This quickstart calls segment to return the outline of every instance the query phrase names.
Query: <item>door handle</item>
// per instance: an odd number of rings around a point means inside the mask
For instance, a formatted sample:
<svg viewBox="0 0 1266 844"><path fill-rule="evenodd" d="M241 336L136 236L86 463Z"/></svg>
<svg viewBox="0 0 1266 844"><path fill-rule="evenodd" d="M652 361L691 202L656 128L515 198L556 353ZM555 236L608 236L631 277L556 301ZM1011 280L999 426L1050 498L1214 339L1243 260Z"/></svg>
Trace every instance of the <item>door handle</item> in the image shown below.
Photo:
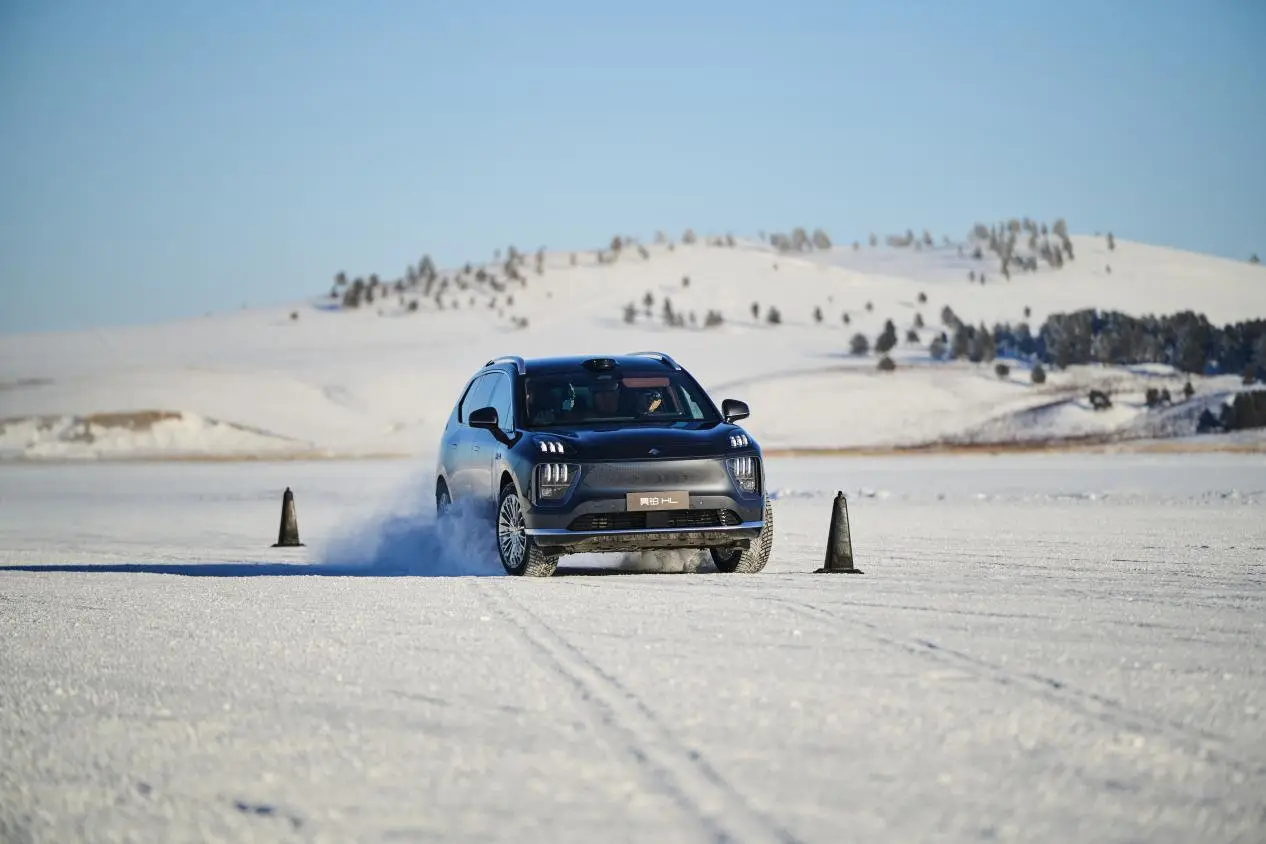
<svg viewBox="0 0 1266 844"><path fill-rule="evenodd" d="M476 452L480 451L480 446L476 445L472 445L472 451Z"/></svg>

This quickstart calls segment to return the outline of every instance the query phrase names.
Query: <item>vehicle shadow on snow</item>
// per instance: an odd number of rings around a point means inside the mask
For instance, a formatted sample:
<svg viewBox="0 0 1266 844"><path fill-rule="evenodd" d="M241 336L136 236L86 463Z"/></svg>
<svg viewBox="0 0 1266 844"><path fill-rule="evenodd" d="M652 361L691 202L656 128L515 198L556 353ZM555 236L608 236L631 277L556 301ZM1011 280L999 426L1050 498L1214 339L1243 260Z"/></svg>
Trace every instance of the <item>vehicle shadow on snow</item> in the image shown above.
<svg viewBox="0 0 1266 844"><path fill-rule="evenodd" d="M447 577L506 576L487 524L457 510L443 520L415 513L394 514L352 527L314 549L312 562L213 562L209 563L151 562L141 563L18 565L0 566L0 572L127 574L156 574L218 578L301 576L349 577ZM563 557L554 577L658 573L691 573L714 568L705 555L692 552L665 552L634 554L573 555Z"/></svg>

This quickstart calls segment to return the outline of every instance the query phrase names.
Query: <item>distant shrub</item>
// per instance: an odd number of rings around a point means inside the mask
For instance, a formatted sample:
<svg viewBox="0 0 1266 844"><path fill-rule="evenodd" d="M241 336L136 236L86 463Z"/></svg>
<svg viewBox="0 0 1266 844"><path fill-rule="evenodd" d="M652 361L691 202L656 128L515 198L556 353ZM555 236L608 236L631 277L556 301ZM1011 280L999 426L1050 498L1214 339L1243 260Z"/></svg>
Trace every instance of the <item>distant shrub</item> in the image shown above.
<svg viewBox="0 0 1266 844"><path fill-rule="evenodd" d="M832 244L831 240L823 229L819 228L813 232L812 238L812 242L815 248L823 250L831 249Z"/></svg>
<svg viewBox="0 0 1266 844"><path fill-rule="evenodd" d="M813 313L814 321L820 324L823 320L823 314L822 310L820 306L815 306Z"/></svg>
<svg viewBox="0 0 1266 844"><path fill-rule="evenodd" d="M860 332L853 335L850 341L850 353L857 356L866 355L869 351L870 344L868 338Z"/></svg>
<svg viewBox="0 0 1266 844"><path fill-rule="evenodd" d="M781 324L781 314L777 308L771 306L767 311L767 322L774 325Z"/></svg>
<svg viewBox="0 0 1266 844"><path fill-rule="evenodd" d="M842 314L842 320L845 325L849 325L851 322L851 316L846 312Z"/></svg>
<svg viewBox="0 0 1266 844"><path fill-rule="evenodd" d="M636 309L633 303L629 303L624 307L623 320L626 324L631 324L635 322L636 318Z"/></svg>
<svg viewBox="0 0 1266 844"><path fill-rule="evenodd" d="M290 314L290 321L296 321L299 319L299 315L298 311L292 311Z"/></svg>
<svg viewBox="0 0 1266 844"><path fill-rule="evenodd" d="M687 228L684 232L681 241L685 244L695 244L697 240L695 232L691 228Z"/></svg>
<svg viewBox="0 0 1266 844"><path fill-rule="evenodd" d="M682 288L688 288L690 284L690 279L688 275L682 277Z"/></svg>
<svg viewBox="0 0 1266 844"><path fill-rule="evenodd" d="M1101 390L1093 389L1089 391L1088 399L1093 409L1097 411L1109 409L1112 405L1110 398L1107 393Z"/></svg>
<svg viewBox="0 0 1266 844"><path fill-rule="evenodd" d="M927 302L927 295L922 291L918 293L917 300L921 305Z"/></svg>
<svg viewBox="0 0 1266 844"><path fill-rule="evenodd" d="M412 299L408 302L407 309L410 312L416 312L419 307L419 303L417 299Z"/></svg>
<svg viewBox="0 0 1266 844"><path fill-rule="evenodd" d="M753 302L750 307L750 309L753 319L755 320L759 319L759 305L757 302Z"/></svg>
<svg viewBox="0 0 1266 844"><path fill-rule="evenodd" d="M916 312L913 323L915 328L919 328L920 329L925 327L923 318L920 313Z"/></svg>
<svg viewBox="0 0 1266 844"><path fill-rule="evenodd" d="M872 312L874 307L872 301L867 301L865 307L868 312Z"/></svg>
<svg viewBox="0 0 1266 844"><path fill-rule="evenodd" d="M946 344L942 335L937 335L929 345L929 354L931 358L938 360L943 359L946 351Z"/></svg>
<svg viewBox="0 0 1266 844"><path fill-rule="evenodd" d="M709 310L705 316L704 325L705 328L711 328L723 324L723 318L722 313L718 310Z"/></svg>
<svg viewBox="0 0 1266 844"><path fill-rule="evenodd" d="M1183 390L1184 397L1188 400L1194 395L1194 389L1192 384L1190 380L1187 380L1184 385Z"/></svg>
<svg viewBox="0 0 1266 844"><path fill-rule="evenodd" d="M1107 245L1110 251L1115 249L1115 240L1112 233L1108 231L1107 236Z"/></svg>
<svg viewBox="0 0 1266 844"><path fill-rule="evenodd" d="M1260 264L1260 260L1259 256L1254 252L1247 261L1251 264Z"/></svg>
<svg viewBox="0 0 1266 844"><path fill-rule="evenodd" d="M884 329L877 339L875 345L876 352L882 354L891 350L897 343L897 338L895 326L892 320L889 319L885 321Z"/></svg>
<svg viewBox="0 0 1266 844"><path fill-rule="evenodd" d="M1010 368L1007 364L999 362L995 364L994 370L996 375L1001 379L1004 379L1008 377L1010 373Z"/></svg>
<svg viewBox="0 0 1266 844"><path fill-rule="evenodd" d="M895 371L896 366L892 359L888 355L884 355L878 362L877 366L878 370L886 372Z"/></svg>
<svg viewBox="0 0 1266 844"><path fill-rule="evenodd" d="M918 332L913 329L909 329L906 334L906 343L919 345L920 339Z"/></svg>
<svg viewBox="0 0 1266 844"><path fill-rule="evenodd" d="M1031 368L1030 377L1033 384L1043 384L1046 379L1046 373L1041 364L1036 364Z"/></svg>

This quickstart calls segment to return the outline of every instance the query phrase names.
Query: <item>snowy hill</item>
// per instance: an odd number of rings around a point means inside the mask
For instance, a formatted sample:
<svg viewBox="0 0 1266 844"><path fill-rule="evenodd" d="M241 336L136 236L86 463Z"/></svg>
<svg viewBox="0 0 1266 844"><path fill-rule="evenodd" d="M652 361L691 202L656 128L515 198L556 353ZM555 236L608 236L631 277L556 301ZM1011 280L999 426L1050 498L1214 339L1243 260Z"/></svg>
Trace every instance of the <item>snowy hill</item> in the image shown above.
<svg viewBox="0 0 1266 844"><path fill-rule="evenodd" d="M753 406L748 428L767 449L871 449L1193 438L1200 412L1242 389L1240 375L1192 376L1193 398L1181 395L1188 376L1164 365L1046 367L1045 383L1032 382L1029 360L1007 359L1008 373L995 371L996 361L941 360L929 354L929 343L953 328L942 323L946 307L967 326L1026 323L1035 335L1048 315L1088 307L1156 317L1191 309L1218 325L1266 317L1266 271L1261 266L1120 240L1074 234L1067 241L1076 257L1057 267L1045 259L1020 268L1034 253L1021 241L1008 280L994 254L972 257L983 241L893 246L883 241L783 252L761 239L700 238L694 243L624 243L620 251L541 252L514 264L519 279L507 278L504 258L437 270L429 288L421 274L379 284L353 308L342 307L352 283L287 306L236 311L148 326L67 333L0 335L0 458L207 457L429 455L461 384L485 360L500 354L606 353L656 348L681 360L716 398L741 397ZM889 319L897 332L890 373L878 370L874 346ZM1197 441L1257 448L1263 439L1242 432ZM1172 404L1149 409L1143 395L1149 386L1170 391ZM1110 394L1113 407L1095 411L1087 398L1091 388ZM867 354L850 354L850 341L858 332L867 338ZM665 320L665 301L680 324ZM710 311L722 322L704 327Z"/></svg>

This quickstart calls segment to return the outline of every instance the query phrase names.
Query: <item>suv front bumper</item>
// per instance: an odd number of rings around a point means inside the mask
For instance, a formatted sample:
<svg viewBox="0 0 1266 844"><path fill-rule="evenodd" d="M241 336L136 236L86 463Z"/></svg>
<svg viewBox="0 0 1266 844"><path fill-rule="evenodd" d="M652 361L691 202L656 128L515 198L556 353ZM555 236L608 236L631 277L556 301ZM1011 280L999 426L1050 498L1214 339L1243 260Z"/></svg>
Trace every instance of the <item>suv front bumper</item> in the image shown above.
<svg viewBox="0 0 1266 844"><path fill-rule="evenodd" d="M566 553L671 549L745 548L762 533L764 508L763 477L759 477L756 493L741 492L722 458L685 460L627 461L582 465L576 482L566 497L557 503L530 502L526 512L526 531L540 547ZM689 494L689 508L672 510L628 510L625 498L630 493L652 493L681 490Z"/></svg>

